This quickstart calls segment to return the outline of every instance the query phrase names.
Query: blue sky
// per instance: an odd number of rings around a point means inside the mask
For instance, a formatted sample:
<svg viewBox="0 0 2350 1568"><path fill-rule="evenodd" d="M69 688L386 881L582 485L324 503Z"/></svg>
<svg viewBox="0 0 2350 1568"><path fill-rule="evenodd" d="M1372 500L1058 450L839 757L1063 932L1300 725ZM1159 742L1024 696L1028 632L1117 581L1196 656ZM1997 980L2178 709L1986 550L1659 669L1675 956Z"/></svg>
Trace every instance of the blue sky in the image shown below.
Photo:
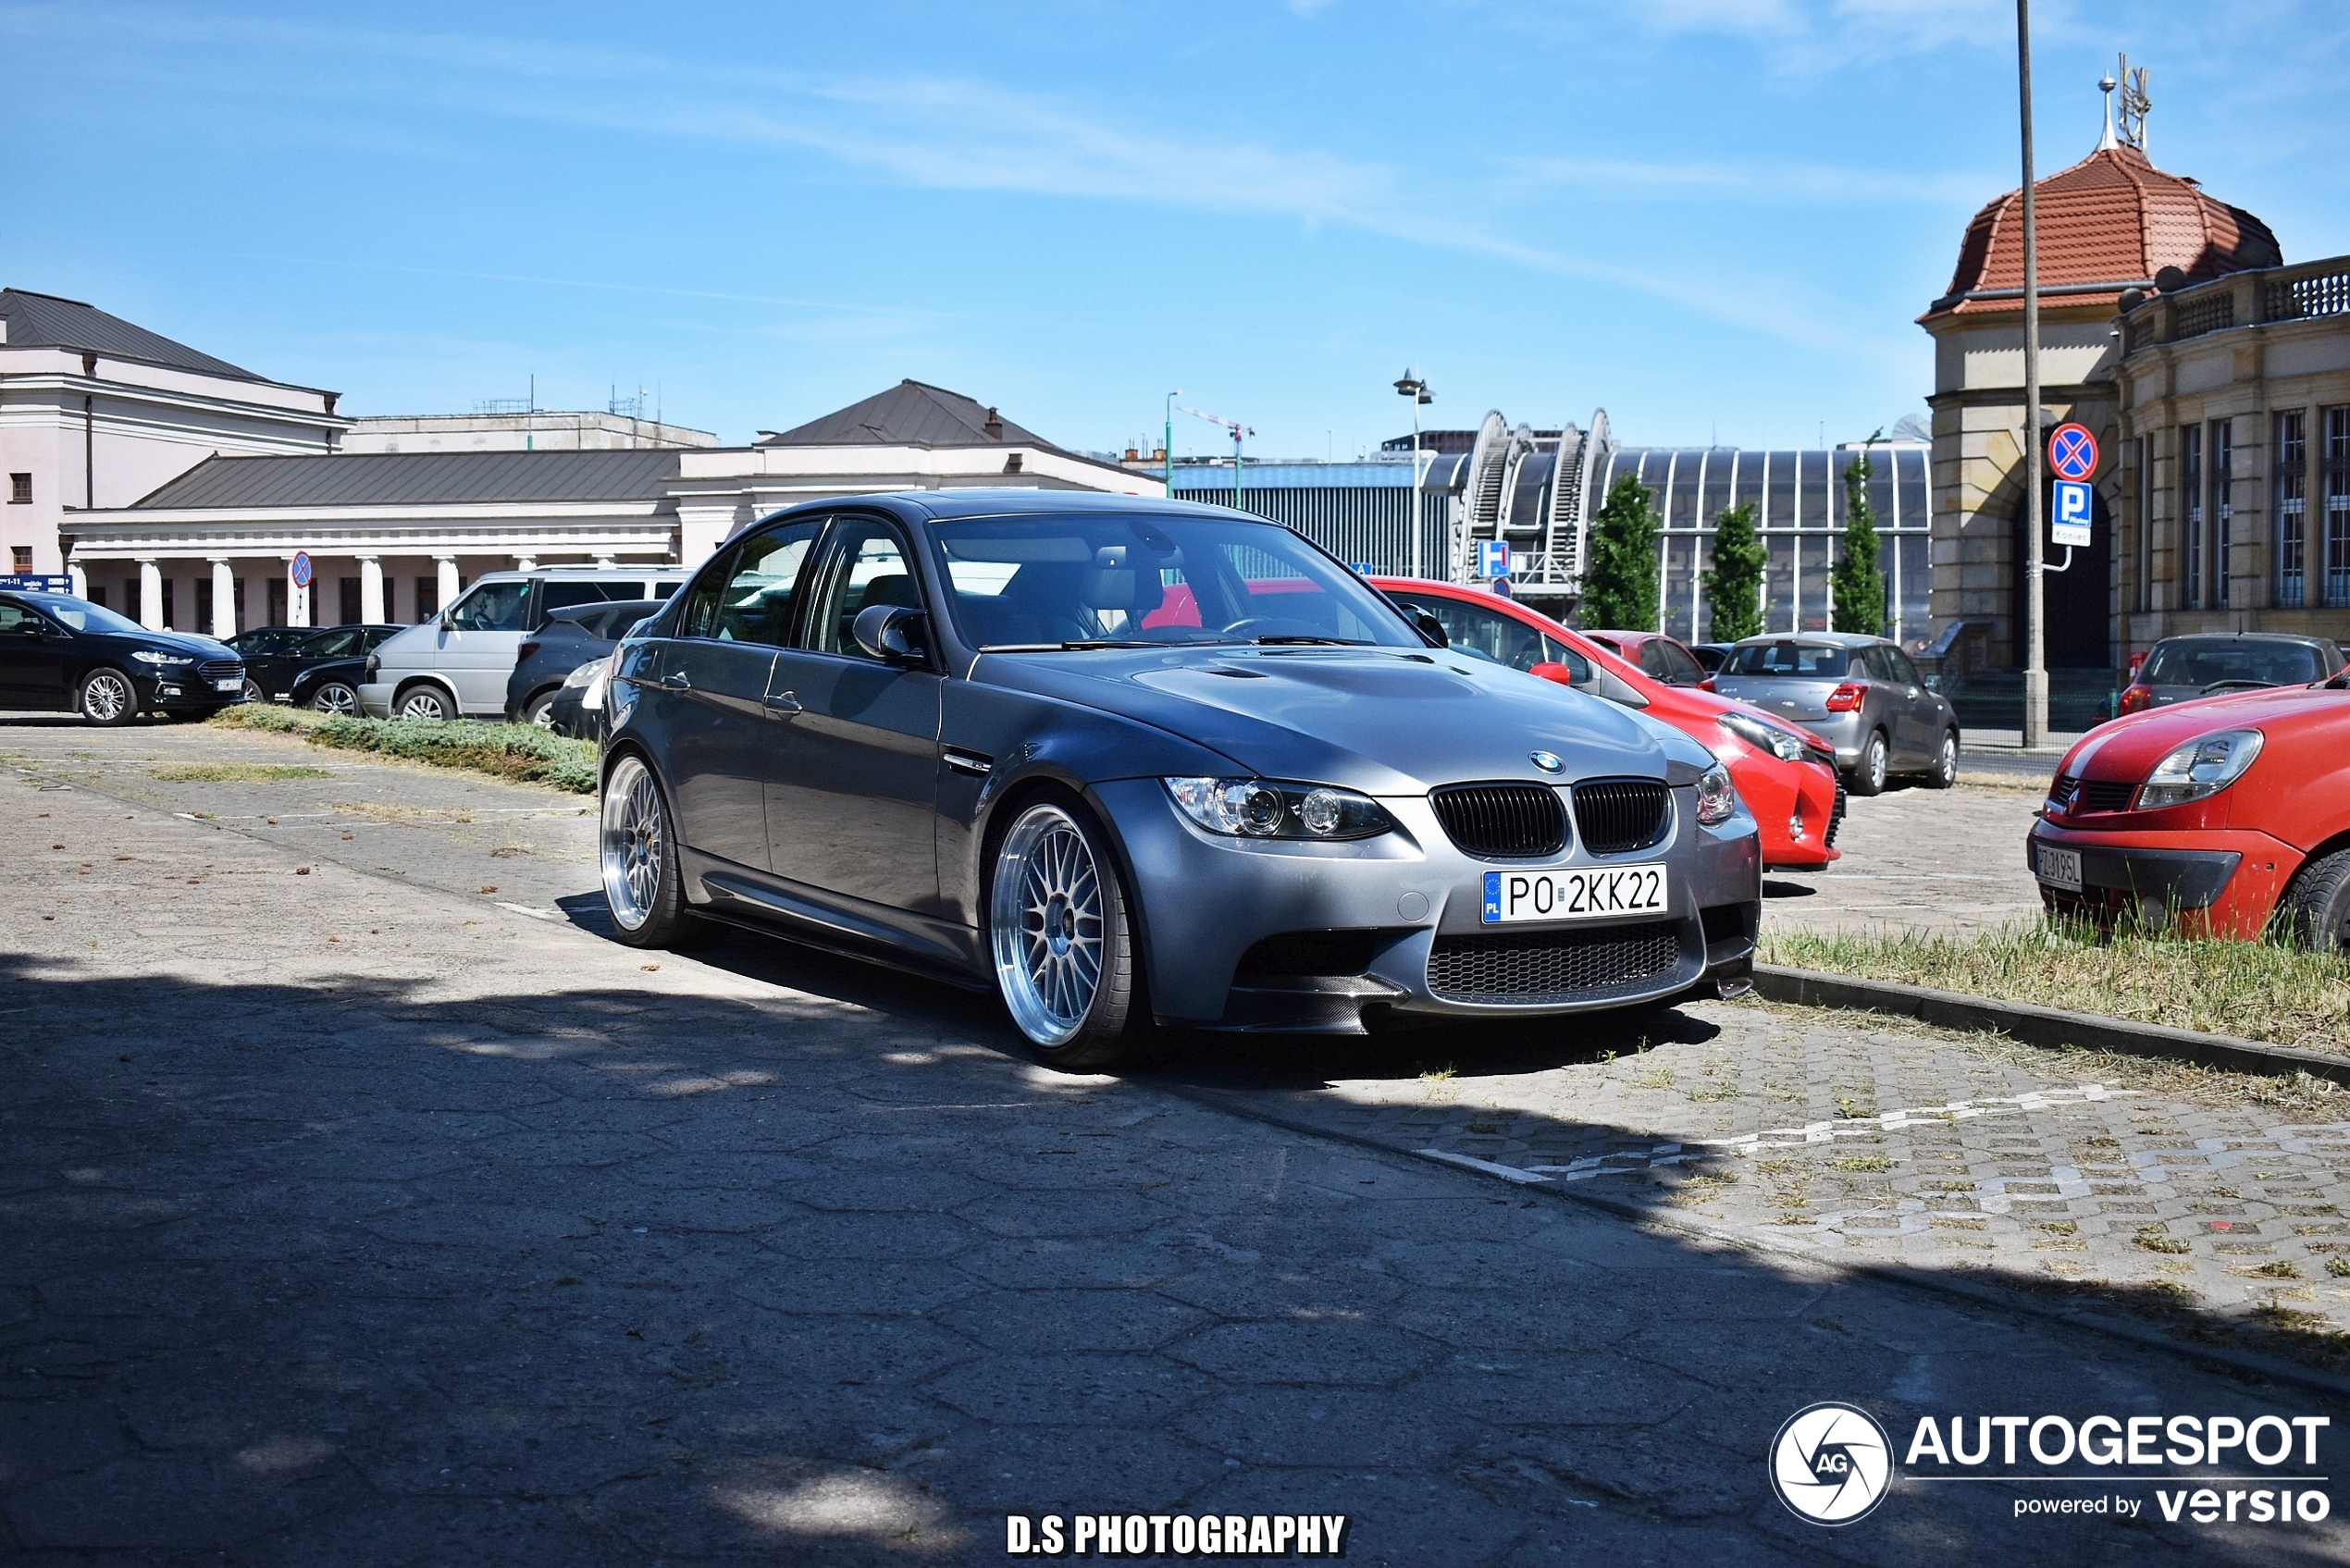
<svg viewBox="0 0 2350 1568"><path fill-rule="evenodd" d="M275 377L342 390L347 413L460 412L537 383L542 407L603 407L611 387L656 389L667 417L741 442L912 377L965 390L1065 445L1100 450L1156 432L1164 391L1255 426L1252 455L1341 454L1409 426L1391 381L1416 363L1438 391L1430 423L1577 420L1605 405L1621 439L1788 445L1852 438L1923 407L1931 356L1912 319L1945 285L1968 216L2014 180L2013 6L2007 0L1582 0L1578 3L1011 4L202 6L0 4L6 178L0 282L80 298ZM2099 78L2119 48L2152 68L2154 159L2269 220L2291 261L2349 253L2350 7L2319 4L2041 5L2035 28L2041 169L2062 167L2095 145ZM1213 426L1183 420L1179 451L1229 450Z"/></svg>

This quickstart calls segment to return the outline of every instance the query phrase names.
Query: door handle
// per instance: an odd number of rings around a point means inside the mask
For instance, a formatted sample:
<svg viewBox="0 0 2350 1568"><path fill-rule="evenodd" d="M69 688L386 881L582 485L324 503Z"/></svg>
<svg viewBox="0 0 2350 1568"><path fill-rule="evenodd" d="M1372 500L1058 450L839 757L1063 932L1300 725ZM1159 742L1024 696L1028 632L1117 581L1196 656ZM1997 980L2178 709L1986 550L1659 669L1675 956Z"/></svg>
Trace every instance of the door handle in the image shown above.
<svg viewBox="0 0 2350 1568"><path fill-rule="evenodd" d="M665 687L681 690L691 690L690 681L684 672L671 672L664 674L662 678L661 684Z"/></svg>
<svg viewBox="0 0 2350 1568"><path fill-rule="evenodd" d="M768 695L763 700L763 705L771 716L781 719L787 719L804 711L803 706L793 692Z"/></svg>

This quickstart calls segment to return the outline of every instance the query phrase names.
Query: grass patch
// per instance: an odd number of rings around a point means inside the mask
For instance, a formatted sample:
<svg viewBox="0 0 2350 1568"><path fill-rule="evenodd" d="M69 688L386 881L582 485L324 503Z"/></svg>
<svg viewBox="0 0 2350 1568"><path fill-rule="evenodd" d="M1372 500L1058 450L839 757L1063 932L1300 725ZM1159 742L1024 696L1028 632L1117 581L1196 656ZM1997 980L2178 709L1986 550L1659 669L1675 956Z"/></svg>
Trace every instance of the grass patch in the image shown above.
<svg viewBox="0 0 2350 1568"><path fill-rule="evenodd" d="M592 742L563 738L531 725L490 724L464 721L383 720L319 714L303 710L249 703L224 710L208 722L221 726L304 736L312 745L379 754L431 765L476 772L508 780L539 784L573 793L594 794L599 786L599 749Z"/></svg>
<svg viewBox="0 0 2350 1568"><path fill-rule="evenodd" d="M1966 933L1767 932L1758 956L1769 963L2028 1003L2325 1051L2350 1052L2350 967L2336 954L2301 951L2280 944L2127 933L2102 939L2087 928L2027 921Z"/></svg>
<svg viewBox="0 0 2350 1568"><path fill-rule="evenodd" d="M153 770L153 777L165 782L263 782L326 778L333 776L328 770L306 765L275 764L197 764L169 766Z"/></svg>

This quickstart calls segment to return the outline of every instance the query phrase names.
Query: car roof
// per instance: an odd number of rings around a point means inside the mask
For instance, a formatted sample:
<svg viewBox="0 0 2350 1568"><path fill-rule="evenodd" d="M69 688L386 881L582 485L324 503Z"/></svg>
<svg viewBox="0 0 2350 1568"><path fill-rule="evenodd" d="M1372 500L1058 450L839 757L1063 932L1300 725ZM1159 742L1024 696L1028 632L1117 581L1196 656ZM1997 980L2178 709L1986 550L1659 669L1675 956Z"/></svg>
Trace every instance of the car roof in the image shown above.
<svg viewBox="0 0 2350 1568"><path fill-rule="evenodd" d="M639 608L649 613L662 607L666 600L641 599L596 601L579 605L561 607L549 612L547 618L550 623L560 621L576 621L588 615Z"/></svg>
<svg viewBox="0 0 2350 1568"><path fill-rule="evenodd" d="M1236 509L1148 496L1128 496L1102 492L1006 487L973 487L950 489L890 492L804 502L759 518L758 525L781 517L820 514L860 508L884 510L908 521L922 520L945 522L993 517L1040 515L1132 515L1138 513L1196 517L1203 514L1279 527L1281 524ZM747 529L736 529L730 540Z"/></svg>
<svg viewBox="0 0 2350 1568"><path fill-rule="evenodd" d="M1766 634L1742 639L1732 647L1789 643L1800 645L1841 647L1847 648L1884 643L1889 640L1863 634L1824 632L1801 632L1786 634Z"/></svg>
<svg viewBox="0 0 2350 1568"><path fill-rule="evenodd" d="M682 565L669 564L647 566L617 565L610 568L591 565L562 565L534 568L529 570L503 569L479 574L467 587L481 582L528 580L544 578L564 580L585 579L641 578L648 576L686 576L689 570Z"/></svg>
<svg viewBox="0 0 2350 1568"><path fill-rule="evenodd" d="M2325 646L2333 640L2308 635L2250 631L2238 633L2212 633L2181 634L2158 639L2157 646L2173 643L2207 643L2226 645L2245 642L2286 643L2315 648Z"/></svg>

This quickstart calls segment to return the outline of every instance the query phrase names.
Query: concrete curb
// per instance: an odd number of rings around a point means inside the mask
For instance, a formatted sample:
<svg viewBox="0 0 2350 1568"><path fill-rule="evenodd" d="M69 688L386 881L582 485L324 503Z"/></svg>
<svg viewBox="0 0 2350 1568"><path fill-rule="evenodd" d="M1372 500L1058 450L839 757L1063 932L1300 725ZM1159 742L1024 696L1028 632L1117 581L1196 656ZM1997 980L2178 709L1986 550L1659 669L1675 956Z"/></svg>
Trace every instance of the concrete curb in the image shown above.
<svg viewBox="0 0 2350 1568"><path fill-rule="evenodd" d="M2072 1046L2167 1058L2242 1072L2275 1075L2304 1073L2350 1087L2350 1057L2241 1039L1875 980L1810 971L1757 963L1753 970L1754 993L1769 1000L1806 1006L1874 1011L1955 1030L2001 1032L2025 1044Z"/></svg>

